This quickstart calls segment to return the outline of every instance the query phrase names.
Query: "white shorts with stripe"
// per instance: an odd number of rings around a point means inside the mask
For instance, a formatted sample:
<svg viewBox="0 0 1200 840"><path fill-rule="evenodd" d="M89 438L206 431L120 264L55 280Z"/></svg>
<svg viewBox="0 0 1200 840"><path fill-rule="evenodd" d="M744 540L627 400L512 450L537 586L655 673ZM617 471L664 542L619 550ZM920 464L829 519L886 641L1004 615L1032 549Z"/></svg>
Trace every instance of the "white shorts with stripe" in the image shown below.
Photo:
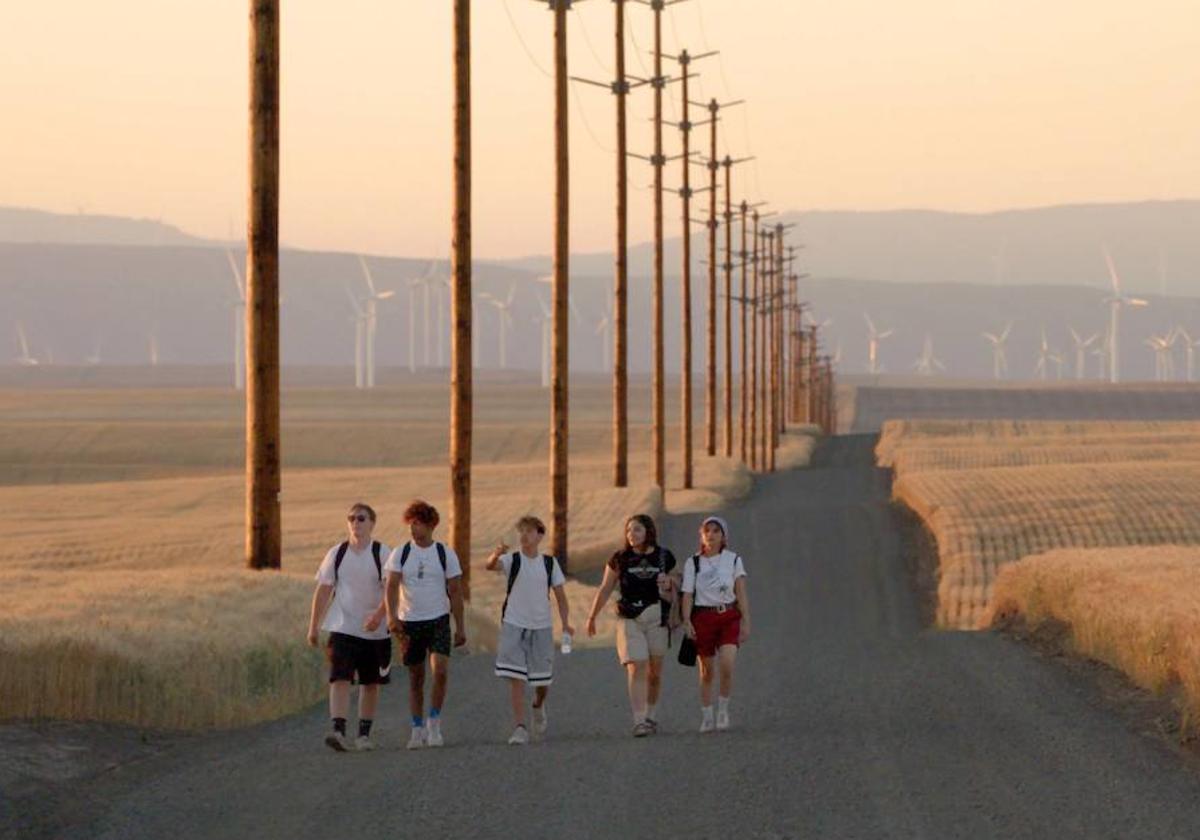
<svg viewBox="0 0 1200 840"><path fill-rule="evenodd" d="M526 629L502 621L494 674L498 677L521 680L535 686L543 686L551 684L553 676L554 648L553 628Z"/></svg>

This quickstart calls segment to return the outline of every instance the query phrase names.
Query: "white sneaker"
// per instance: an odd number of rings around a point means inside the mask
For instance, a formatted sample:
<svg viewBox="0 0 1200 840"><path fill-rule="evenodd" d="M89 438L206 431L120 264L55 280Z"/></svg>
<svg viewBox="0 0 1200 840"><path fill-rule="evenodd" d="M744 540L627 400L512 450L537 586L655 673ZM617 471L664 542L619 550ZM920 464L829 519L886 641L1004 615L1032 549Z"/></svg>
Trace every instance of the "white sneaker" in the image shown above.
<svg viewBox="0 0 1200 840"><path fill-rule="evenodd" d="M325 737L324 742L327 746L336 751L340 752L344 752L348 750L348 746L345 735L335 730L328 733Z"/></svg>
<svg viewBox="0 0 1200 840"><path fill-rule="evenodd" d="M508 740L508 745L524 745L529 743L529 734L524 725L517 725L514 729L512 734Z"/></svg>
<svg viewBox="0 0 1200 840"><path fill-rule="evenodd" d="M358 735L355 741L355 749L358 751L372 751L375 749L375 745L369 735Z"/></svg>
<svg viewBox="0 0 1200 840"><path fill-rule="evenodd" d="M444 741L441 730L440 719L435 718L428 722L427 730L426 745L429 747L443 747Z"/></svg>
<svg viewBox="0 0 1200 840"><path fill-rule="evenodd" d="M716 729L719 731L728 729L730 725L730 720L728 710L723 709L718 711L716 718Z"/></svg>
<svg viewBox="0 0 1200 840"><path fill-rule="evenodd" d="M413 727L410 738L407 744L407 749L411 750L420 749L426 746L426 731L424 727Z"/></svg>
<svg viewBox="0 0 1200 840"><path fill-rule="evenodd" d="M711 708L706 708L703 712L701 725L699 730L702 734L714 731L714 720Z"/></svg>
<svg viewBox="0 0 1200 840"><path fill-rule="evenodd" d="M541 737L545 735L548 725L548 720L544 701L542 706L532 708L532 717L533 731L536 736Z"/></svg>

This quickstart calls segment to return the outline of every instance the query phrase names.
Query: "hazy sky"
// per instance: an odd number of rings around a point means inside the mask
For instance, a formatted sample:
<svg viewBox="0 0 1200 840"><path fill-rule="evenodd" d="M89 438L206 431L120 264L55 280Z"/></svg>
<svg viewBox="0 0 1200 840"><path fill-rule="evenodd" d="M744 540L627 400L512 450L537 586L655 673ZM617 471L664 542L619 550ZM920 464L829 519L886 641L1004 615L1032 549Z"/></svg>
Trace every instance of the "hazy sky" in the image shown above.
<svg viewBox="0 0 1200 840"><path fill-rule="evenodd" d="M722 126L730 153L758 155L756 164L735 170L735 193L791 209L879 209L901 207L983 210L1056 203L1200 196L1200 14L1193 0L911 0L688 0L663 17L666 48L721 49L721 59L703 62L695 97L747 98ZM26 3L7 2L0 32L0 107L3 117L0 204L160 218L203 236L241 235L245 217L248 6L247 0L67 0ZM283 3L283 237L291 245L409 255L446 253L449 229L450 7L448 0L297 2ZM550 250L552 163L551 81L538 66L549 68L552 19L544 4L526 0L476 0L474 7L475 252L480 256L506 256ZM613 238L613 96L600 88L578 86L572 97L572 249L608 249ZM571 12L571 73L607 80L611 72L613 3L588 0ZM634 241L649 238L650 170L634 160L631 229ZM651 149L650 96L644 92L632 100L631 149ZM653 20L646 7L630 3L629 25L648 64ZM668 197L668 235L678 234L677 199ZM630 40L629 72L643 74ZM668 150L678 143L678 132L667 130Z"/></svg>

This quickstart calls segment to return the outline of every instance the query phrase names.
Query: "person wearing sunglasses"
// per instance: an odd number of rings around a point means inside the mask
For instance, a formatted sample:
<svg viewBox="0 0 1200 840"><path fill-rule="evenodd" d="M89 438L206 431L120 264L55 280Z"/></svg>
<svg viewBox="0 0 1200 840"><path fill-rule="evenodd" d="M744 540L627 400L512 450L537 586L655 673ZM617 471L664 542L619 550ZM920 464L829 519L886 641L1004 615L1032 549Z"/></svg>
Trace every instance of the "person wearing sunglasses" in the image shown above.
<svg viewBox="0 0 1200 840"><path fill-rule="evenodd" d="M377 515L369 505L359 502L352 506L347 516L348 539L328 550L317 572L307 637L310 646L318 646L318 626L329 633L326 649L330 665L329 684L329 704L332 727L325 738L325 744L339 753L350 749L346 729L352 682L359 684L358 734L353 747L359 750L372 750L371 730L378 703L380 686L388 682L391 663L391 640L385 620L383 561L391 553L388 547L372 538Z"/></svg>

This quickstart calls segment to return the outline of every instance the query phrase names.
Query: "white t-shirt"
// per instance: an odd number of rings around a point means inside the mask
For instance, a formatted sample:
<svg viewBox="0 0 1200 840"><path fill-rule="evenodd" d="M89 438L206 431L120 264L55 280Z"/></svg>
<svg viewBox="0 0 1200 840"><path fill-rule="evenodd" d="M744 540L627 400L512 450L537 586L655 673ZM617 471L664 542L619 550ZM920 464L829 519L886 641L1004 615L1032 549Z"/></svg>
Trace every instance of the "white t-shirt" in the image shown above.
<svg viewBox="0 0 1200 840"><path fill-rule="evenodd" d="M460 562L455 552L448 546L444 546L446 554L446 568L444 574L435 543L423 549L410 541L411 550L402 570L400 564L404 546L400 546L392 551L385 566L385 572L401 573L401 584L399 593L398 616L401 621L425 621L439 618L449 613L451 607L446 587L448 579L462 576Z"/></svg>
<svg viewBox="0 0 1200 840"><path fill-rule="evenodd" d="M717 606L730 604L736 602L734 587L735 580L746 575L742 557L725 548L721 553L713 557L700 556L698 578L696 574L695 562L690 556L684 563L682 592L695 594L694 604L698 606Z"/></svg>
<svg viewBox="0 0 1200 840"><path fill-rule="evenodd" d="M522 553L519 571L508 599L503 622L529 630L553 628L553 621L545 563L541 555L531 558ZM557 560L554 558L550 586L559 586L566 582ZM500 557L506 581L513 559L513 553L509 552Z"/></svg>
<svg viewBox="0 0 1200 840"><path fill-rule="evenodd" d="M316 579L320 584L335 586L334 594L321 626L323 630L368 639L383 639L389 636L385 617L376 631L369 632L363 629L364 622L382 603L384 589L374 561L370 544L360 553L349 545L338 570L335 583L335 563L338 546L334 546L327 553L317 572ZM389 548L381 543L381 563L388 556Z"/></svg>

